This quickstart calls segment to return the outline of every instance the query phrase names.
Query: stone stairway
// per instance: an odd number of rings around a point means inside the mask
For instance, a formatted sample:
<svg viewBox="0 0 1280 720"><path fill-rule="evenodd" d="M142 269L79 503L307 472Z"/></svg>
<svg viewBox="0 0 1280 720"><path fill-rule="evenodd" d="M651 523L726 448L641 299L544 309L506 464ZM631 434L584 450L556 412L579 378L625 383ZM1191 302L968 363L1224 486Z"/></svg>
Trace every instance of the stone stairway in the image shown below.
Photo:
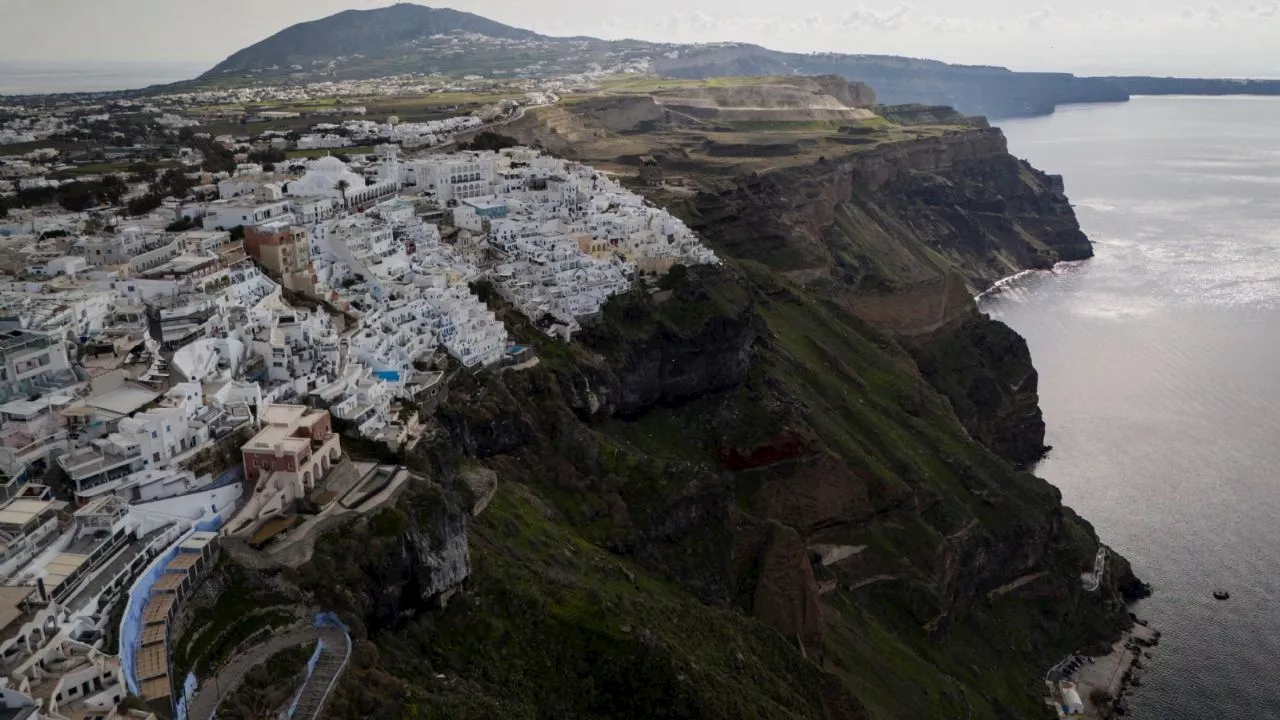
<svg viewBox="0 0 1280 720"><path fill-rule="evenodd" d="M313 671L304 683L291 710L284 716L292 720L316 720L346 667L350 652L350 640L344 632L327 629L321 635L321 649Z"/></svg>

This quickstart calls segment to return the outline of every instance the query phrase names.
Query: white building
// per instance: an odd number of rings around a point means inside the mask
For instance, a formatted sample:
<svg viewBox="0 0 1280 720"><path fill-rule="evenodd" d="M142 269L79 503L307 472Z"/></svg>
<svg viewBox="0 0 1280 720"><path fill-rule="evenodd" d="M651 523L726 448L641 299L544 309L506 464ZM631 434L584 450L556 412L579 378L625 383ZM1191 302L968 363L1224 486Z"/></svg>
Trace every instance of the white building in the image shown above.
<svg viewBox="0 0 1280 720"><path fill-rule="evenodd" d="M290 222L292 218L287 201L265 202L217 201L208 205L202 218L202 225L205 230L230 230L236 227L258 225L271 220Z"/></svg>
<svg viewBox="0 0 1280 720"><path fill-rule="evenodd" d="M289 182L285 189L287 194L294 197L326 197L338 199L347 207L374 203L393 196L399 191L399 180L388 180L372 184L367 183L364 177L350 171L342 161L332 155L311 162L302 178Z"/></svg>
<svg viewBox="0 0 1280 720"><path fill-rule="evenodd" d="M413 186L430 194L443 207L451 201L484 196L492 194L495 174L495 156L491 153L465 153L402 163L401 180L405 186Z"/></svg>

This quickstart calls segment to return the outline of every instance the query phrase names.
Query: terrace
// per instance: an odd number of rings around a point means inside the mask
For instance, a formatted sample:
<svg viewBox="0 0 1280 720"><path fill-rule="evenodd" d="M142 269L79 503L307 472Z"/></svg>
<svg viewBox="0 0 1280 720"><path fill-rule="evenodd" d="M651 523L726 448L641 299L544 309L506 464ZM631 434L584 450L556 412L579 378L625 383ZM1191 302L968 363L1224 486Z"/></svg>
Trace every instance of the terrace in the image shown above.
<svg viewBox="0 0 1280 720"><path fill-rule="evenodd" d="M143 459L136 443L132 443L129 448L119 448L113 444L101 441L102 449L91 446L79 450L73 454L62 455L58 459L58 463L76 485L78 490L82 491L125 476L143 467Z"/></svg>

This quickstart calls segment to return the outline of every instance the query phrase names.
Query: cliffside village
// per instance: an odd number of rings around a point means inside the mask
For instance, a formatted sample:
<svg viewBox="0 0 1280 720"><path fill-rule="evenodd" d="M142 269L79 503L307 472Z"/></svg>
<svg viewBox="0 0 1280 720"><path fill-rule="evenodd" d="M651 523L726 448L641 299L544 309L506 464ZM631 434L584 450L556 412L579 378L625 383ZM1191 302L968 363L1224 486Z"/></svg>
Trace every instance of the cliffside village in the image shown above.
<svg viewBox="0 0 1280 720"><path fill-rule="evenodd" d="M485 288L525 315L549 337L568 341L611 297L678 264L717 263L717 258L681 221L592 168L522 147L414 154L390 142L368 152L266 163L251 160L253 145L236 137L205 137L203 142L234 154L235 168L215 173L200 169L201 149L182 149L187 192L159 198L155 209L131 216L99 200L77 212L51 205L12 210L0 222L0 689L0 717L57 719L149 717L149 710L119 710L126 696L137 696L161 716L183 707L192 683L173 669L170 626L225 541L266 549L302 530L301 507L355 509L395 481L395 471L348 471L343 436L402 450L420 439L423 415L455 375L537 363L530 347L516 346L477 289ZM482 120L452 119L394 138L405 145L441 145ZM308 135L319 148L327 142L322 128ZM28 122L25 132L55 130Z"/></svg>

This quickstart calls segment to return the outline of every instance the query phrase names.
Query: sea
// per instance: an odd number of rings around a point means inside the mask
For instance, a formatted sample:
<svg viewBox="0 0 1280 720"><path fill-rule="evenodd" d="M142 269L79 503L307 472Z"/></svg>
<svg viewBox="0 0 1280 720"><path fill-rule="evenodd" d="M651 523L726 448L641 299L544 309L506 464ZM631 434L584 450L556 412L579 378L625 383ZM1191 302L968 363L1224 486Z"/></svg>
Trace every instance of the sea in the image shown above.
<svg viewBox="0 0 1280 720"><path fill-rule="evenodd" d="M1012 152L1048 172L1063 175L1082 227L1095 243L1096 258L1019 278L981 301L983 309L1025 335L1040 376L1040 397L1051 451L1037 472L1063 491L1064 501L1093 523L1104 542L1130 559L1136 573L1155 589L1135 610L1164 634L1133 701L1130 717L1140 720L1253 720L1280 717L1280 121L1280 98L1138 97L1127 103L1061 107L1053 116L1002 122ZM1230 592L1227 602L1213 599L1215 588Z"/></svg>
<svg viewBox="0 0 1280 720"><path fill-rule="evenodd" d="M54 93L97 92L136 89L158 84L170 83L193 78L208 70L216 62L42 62L0 61L0 95L50 94Z"/></svg>

